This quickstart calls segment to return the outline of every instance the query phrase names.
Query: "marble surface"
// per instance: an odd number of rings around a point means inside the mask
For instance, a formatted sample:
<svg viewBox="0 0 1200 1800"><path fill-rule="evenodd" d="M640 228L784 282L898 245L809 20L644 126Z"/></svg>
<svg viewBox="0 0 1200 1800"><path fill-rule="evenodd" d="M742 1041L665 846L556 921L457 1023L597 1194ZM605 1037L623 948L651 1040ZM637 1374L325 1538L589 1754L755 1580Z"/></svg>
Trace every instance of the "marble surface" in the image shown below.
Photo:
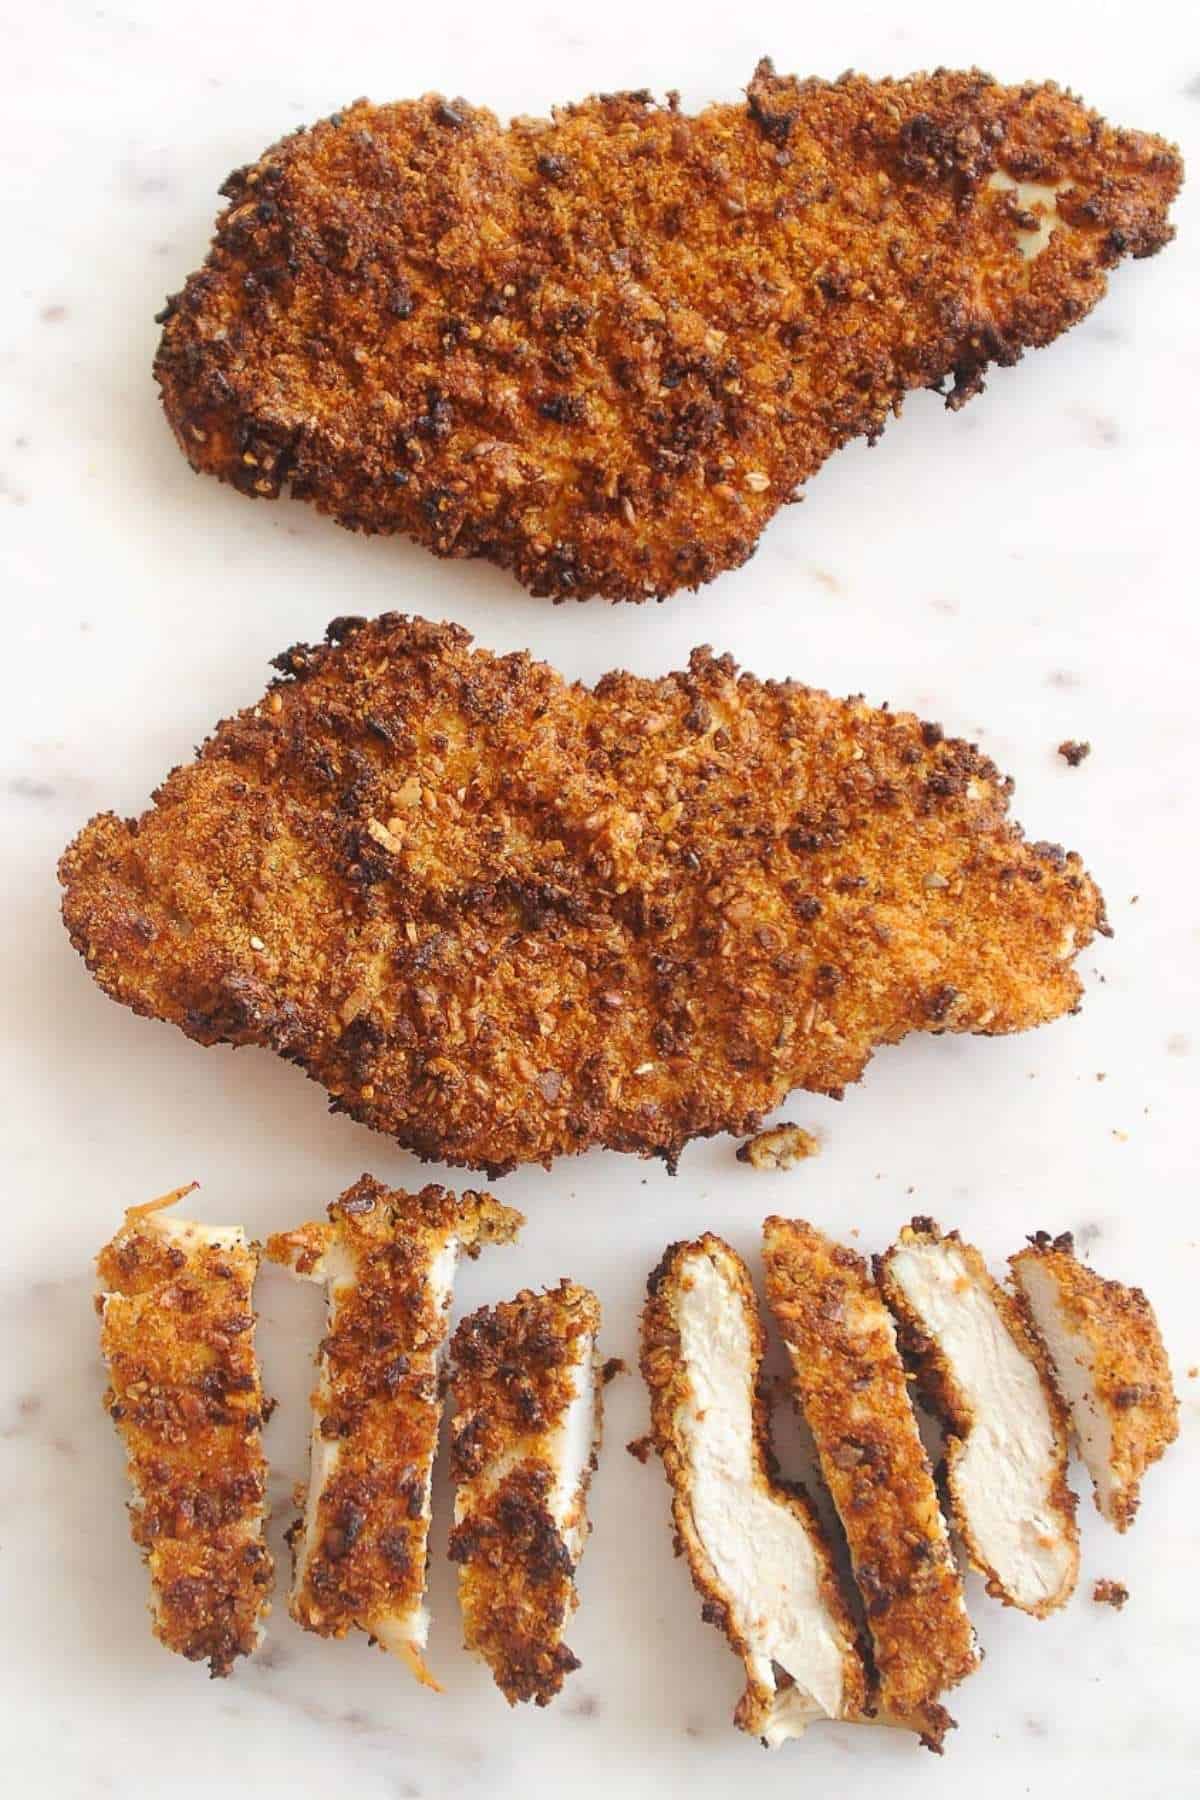
<svg viewBox="0 0 1200 1800"><path fill-rule="evenodd" d="M13 1794L247 1796L621 1795L844 1792L886 1781L888 1794L1182 1795L1196 1783L1199 1357L1195 1077L1200 1066L1194 445L1200 221L1194 185L1178 208L1179 242L1153 263L1121 268L1101 309L1063 342L992 378L987 395L954 417L923 395L872 452L858 445L833 460L742 571L657 609L550 608L489 568L437 563L405 543L356 540L297 504L256 505L190 474L169 440L149 374L160 301L203 256L221 178L277 135L366 90L379 100L435 87L524 113L596 88L680 86L687 104L732 96L765 50L785 69L882 73L977 61L1004 78L1056 75L1116 119L1200 146L1200 32L1194 7L1009 3L1004 9L674 5L434 7L131 3L0 8L0 154L9 257L0 297L0 593L8 644L0 731L2 1140L8 1204L0 1294L0 1709ZM103 806L130 813L216 719L259 693L269 656L338 613L393 607L460 619L490 646L533 648L587 679L616 662L657 674L708 640L753 668L916 708L977 739L1017 780L1017 813L1032 833L1077 845L1106 888L1117 936L1086 953L1083 1013L1022 1040L915 1040L884 1055L841 1106L797 1096L786 1112L821 1135L820 1157L778 1178L739 1167L729 1141L694 1147L677 1175L606 1155L509 1178L502 1192L530 1215L523 1242L464 1271L460 1309L569 1272L601 1292L609 1353L632 1356L643 1277L669 1239L711 1226L752 1255L762 1215L792 1209L878 1249L915 1208L962 1227L998 1261L1035 1227L1075 1228L1098 1267L1144 1283L1159 1308L1183 1392L1184 1435L1125 1541L1083 1507L1084 1573L1074 1605L1043 1626L999 1608L970 1583L987 1665L952 1703L962 1726L939 1763L898 1734L826 1727L772 1758L728 1726L740 1672L671 1558L663 1477L622 1451L645 1422L637 1377L614 1383L573 1642L584 1664L551 1712L511 1711L459 1648L439 1474L431 1657L448 1690L439 1700L362 1642L306 1639L276 1605L267 1651L222 1685L160 1650L146 1629L144 1575L127 1535L120 1451L101 1412L90 1259L126 1205L197 1177L203 1214L265 1232L312 1214L364 1167L401 1184L418 1173L412 1159L325 1108L321 1091L266 1055L200 1049L111 1005L90 983L56 919L55 856L86 817ZM318 1297L268 1273L259 1289L268 1383L283 1402L269 1429L277 1551L304 1458L304 1409ZM1125 1580L1133 1596L1120 1616L1089 1599L1097 1576ZM1054 752L1069 736L1095 747L1074 772Z"/></svg>

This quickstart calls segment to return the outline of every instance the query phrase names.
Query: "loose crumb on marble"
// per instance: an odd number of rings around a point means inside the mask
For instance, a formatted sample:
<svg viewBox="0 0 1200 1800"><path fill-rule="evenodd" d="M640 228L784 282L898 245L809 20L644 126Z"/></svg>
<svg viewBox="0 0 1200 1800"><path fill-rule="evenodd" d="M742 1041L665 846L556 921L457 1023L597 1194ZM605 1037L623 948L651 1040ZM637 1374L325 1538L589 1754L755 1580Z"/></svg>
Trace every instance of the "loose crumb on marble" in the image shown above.
<svg viewBox="0 0 1200 1800"><path fill-rule="evenodd" d="M1063 741L1058 745L1057 754L1065 760L1070 767L1077 768L1091 753L1091 746L1089 741L1068 740Z"/></svg>
<svg viewBox="0 0 1200 1800"><path fill-rule="evenodd" d="M791 1122L786 1122L759 1133L742 1144L737 1151L737 1160L760 1170L788 1170L797 1163L819 1153L820 1142L814 1135Z"/></svg>
<svg viewBox="0 0 1200 1800"><path fill-rule="evenodd" d="M1105 1578L1095 1581L1092 1592L1092 1598L1095 1603L1109 1606L1118 1611L1124 1607L1129 1598L1129 1590L1124 1584Z"/></svg>

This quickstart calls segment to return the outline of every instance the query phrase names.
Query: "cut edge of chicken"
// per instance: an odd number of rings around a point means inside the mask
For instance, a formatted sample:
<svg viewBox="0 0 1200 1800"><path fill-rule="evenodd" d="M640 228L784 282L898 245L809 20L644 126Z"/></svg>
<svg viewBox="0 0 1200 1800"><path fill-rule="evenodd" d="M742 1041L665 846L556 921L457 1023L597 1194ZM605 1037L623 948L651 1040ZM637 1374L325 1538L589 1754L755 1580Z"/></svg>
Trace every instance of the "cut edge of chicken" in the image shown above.
<svg viewBox="0 0 1200 1800"><path fill-rule="evenodd" d="M874 1653L876 1710L880 1721L918 1732L925 1746L940 1753L946 1732L956 1724L938 1698L977 1669L982 1660L927 1454L921 1439L891 1316L867 1261L803 1220L770 1216L762 1224L767 1297L790 1361L792 1395L812 1435L824 1481L841 1524Z"/></svg>
<svg viewBox="0 0 1200 1800"><path fill-rule="evenodd" d="M1178 1435L1178 1407L1169 1364L1154 1311L1142 1291L1103 1277L1077 1259L1070 1233L1054 1238L1042 1232L1031 1235L1028 1246L1008 1259L1013 1278L1049 1357L1079 1453L1091 1479L1096 1510L1121 1533L1130 1528L1139 1509L1141 1479Z"/></svg>
<svg viewBox="0 0 1200 1800"><path fill-rule="evenodd" d="M652 1436L670 1482L674 1520L707 1621L718 1624L745 1666L747 1682L734 1722L774 1748L818 1718L861 1720L870 1716L865 1670L853 1622L838 1585L831 1552L808 1497L775 1481L764 1404L758 1387L765 1339L746 1265L723 1240L709 1234L673 1246L650 1278L643 1322L641 1365L651 1399ZM727 1529L741 1511L744 1520L736 1530Z"/></svg>
<svg viewBox="0 0 1200 1800"><path fill-rule="evenodd" d="M945 1483L955 1529L991 1596L1041 1619L1065 1604L1076 1586L1079 1564L1076 1499L1067 1482L1069 1452L1066 1416L1042 1345L1018 1299L994 1281L978 1251L953 1232L943 1235L933 1219L915 1218L877 1265L883 1295L899 1324L904 1347L914 1361L923 1396L946 1428Z"/></svg>

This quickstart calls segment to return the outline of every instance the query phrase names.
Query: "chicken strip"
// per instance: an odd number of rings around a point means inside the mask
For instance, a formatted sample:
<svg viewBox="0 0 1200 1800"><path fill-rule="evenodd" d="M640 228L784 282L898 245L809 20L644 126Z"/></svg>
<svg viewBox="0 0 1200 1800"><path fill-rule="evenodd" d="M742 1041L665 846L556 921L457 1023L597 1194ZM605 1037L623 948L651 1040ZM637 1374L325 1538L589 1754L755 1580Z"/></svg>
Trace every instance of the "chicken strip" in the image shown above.
<svg viewBox="0 0 1200 1800"><path fill-rule="evenodd" d="M592 1291L564 1279L557 1289L539 1295L525 1289L512 1301L474 1312L457 1327L451 1349L453 1391L452 1474L456 1486L455 1519L448 1555L460 1567L459 1590L466 1646L484 1658L510 1704L532 1700L548 1706L579 1662L562 1638L578 1599L574 1577L589 1534L587 1495L597 1456L602 1416L600 1368L597 1347L601 1307Z"/></svg>
<svg viewBox="0 0 1200 1800"><path fill-rule="evenodd" d="M803 1221L771 1217L763 1223L767 1297L791 1359L796 1394L819 1455L821 1470L845 1532L856 1582L862 1593L878 1677L878 1707L883 1717L916 1730L935 1749L953 1722L937 1697L976 1669L979 1659L959 1574L911 1404L893 1323L865 1261Z"/></svg>
<svg viewBox="0 0 1200 1800"><path fill-rule="evenodd" d="M374 622L336 620L325 647L297 646L278 660L285 675L259 703L219 727L192 764L172 772L139 822L102 814L83 830L60 864L66 926L102 988L140 1013L173 1021L198 1042L268 1045L326 1084L334 1105L426 1157L496 1172L596 1145L676 1159L690 1138L726 1131L747 1135L796 1085L833 1095L859 1077L874 1048L916 1030L1002 1034L1073 1011L1081 993L1072 958L1105 924L1101 897L1076 856L1047 843L1026 844L1006 815L1010 785L972 745L944 738L937 726L789 683L761 682L703 648L684 671L653 681L615 672L589 691L524 656L475 652L464 630L389 614Z"/></svg>
<svg viewBox="0 0 1200 1800"><path fill-rule="evenodd" d="M1142 1291L1102 1277L1076 1259L1071 1233L1054 1238L1040 1231L1010 1261L1011 1270L1048 1352L1060 1392L1068 1408L1081 1455L1093 1480L1096 1508L1122 1533L1132 1524L1139 1505L1141 1477L1178 1436L1179 1414L1169 1364L1153 1309Z"/></svg>
<svg viewBox="0 0 1200 1800"><path fill-rule="evenodd" d="M837 447L862 434L874 440L910 390L950 384L950 407L981 389L983 369L1048 343L1092 308L1118 260L1154 254L1173 234L1166 215L1182 180L1179 154L1160 138L1113 129L1056 85L1004 87L977 71L873 82L851 73L834 82L779 77L764 59L742 104L715 105L693 117L642 92L605 95L503 128L490 112L438 96L378 107L363 101L283 140L223 184L228 201L206 263L167 304L155 370L169 421L190 464L256 496L276 497L284 485L354 530L406 532L442 556L487 556L540 595L640 600L704 582L749 558L766 523Z"/></svg>
<svg viewBox="0 0 1200 1800"><path fill-rule="evenodd" d="M241 1226L209 1226L159 1213L193 1190L193 1185L127 1211L123 1226L97 1257L102 1352L110 1375L104 1403L124 1442L134 1495L130 1508L132 1534L150 1569L155 1636L169 1649L194 1660L207 1660L213 1677L228 1675L236 1658L251 1654L262 1641L274 1567L264 1539L266 1469L261 1440L264 1399L254 1340L253 1289L259 1258Z"/></svg>
<svg viewBox="0 0 1200 1800"><path fill-rule="evenodd" d="M819 1718L863 1718L868 1702L864 1665L819 1521L803 1491L777 1482L759 1381L765 1338L745 1263L720 1239L707 1233L696 1241L672 1245L650 1278L643 1317L641 1367L650 1395L653 1440L670 1481L677 1550L686 1553L705 1621L718 1624L745 1666L747 1686L735 1712L735 1724L775 1747Z"/></svg>
<svg viewBox="0 0 1200 1800"><path fill-rule="evenodd" d="M877 1266L884 1296L899 1321L906 1349L913 1355L924 1394L946 1427L946 1483L954 1522L974 1567L984 1576L989 1594L1040 1619L1064 1604L1075 1587L1079 1563L1076 1500L1067 1483L1068 1445L1066 1420L1041 1343L1017 1300L994 1281L978 1251L953 1232L944 1237L932 1219L916 1218Z"/></svg>
<svg viewBox="0 0 1200 1800"><path fill-rule="evenodd" d="M446 1337L455 1265L460 1249L474 1257L484 1243L510 1241L524 1221L521 1215L485 1194L466 1192L459 1199L436 1185L414 1194L390 1190L366 1174L328 1207L329 1223L314 1222L268 1239L267 1258L327 1287L329 1315L319 1354L319 1381L314 1396L310 1476L304 1514L291 1529L294 1569L289 1611L302 1628L341 1638L354 1626L403 1659L426 1686L438 1687L423 1661L430 1620L425 1605L431 1474L441 1413L436 1360Z"/></svg>

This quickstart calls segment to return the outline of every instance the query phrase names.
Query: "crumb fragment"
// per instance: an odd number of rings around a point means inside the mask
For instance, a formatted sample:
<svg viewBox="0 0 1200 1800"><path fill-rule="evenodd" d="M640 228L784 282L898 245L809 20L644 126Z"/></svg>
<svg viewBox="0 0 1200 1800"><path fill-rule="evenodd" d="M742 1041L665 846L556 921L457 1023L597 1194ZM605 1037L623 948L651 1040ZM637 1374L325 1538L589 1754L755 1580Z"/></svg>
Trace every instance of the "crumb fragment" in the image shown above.
<svg viewBox="0 0 1200 1800"><path fill-rule="evenodd" d="M760 1170L788 1170L798 1163L819 1153L821 1143L813 1134L791 1122L785 1122L775 1127L762 1131L742 1144L737 1151L737 1160Z"/></svg>
<svg viewBox="0 0 1200 1800"><path fill-rule="evenodd" d="M1078 767L1091 753L1092 745L1087 741L1068 740L1059 743L1057 753L1073 768Z"/></svg>
<svg viewBox="0 0 1200 1800"><path fill-rule="evenodd" d="M1129 1590L1123 1583L1102 1577L1095 1582L1092 1592L1092 1598L1095 1603L1109 1606L1119 1611L1124 1607L1129 1598Z"/></svg>
<svg viewBox="0 0 1200 1800"><path fill-rule="evenodd" d="M651 1435L647 1434L629 1441L626 1446L627 1453L644 1466L654 1451L654 1441Z"/></svg>

